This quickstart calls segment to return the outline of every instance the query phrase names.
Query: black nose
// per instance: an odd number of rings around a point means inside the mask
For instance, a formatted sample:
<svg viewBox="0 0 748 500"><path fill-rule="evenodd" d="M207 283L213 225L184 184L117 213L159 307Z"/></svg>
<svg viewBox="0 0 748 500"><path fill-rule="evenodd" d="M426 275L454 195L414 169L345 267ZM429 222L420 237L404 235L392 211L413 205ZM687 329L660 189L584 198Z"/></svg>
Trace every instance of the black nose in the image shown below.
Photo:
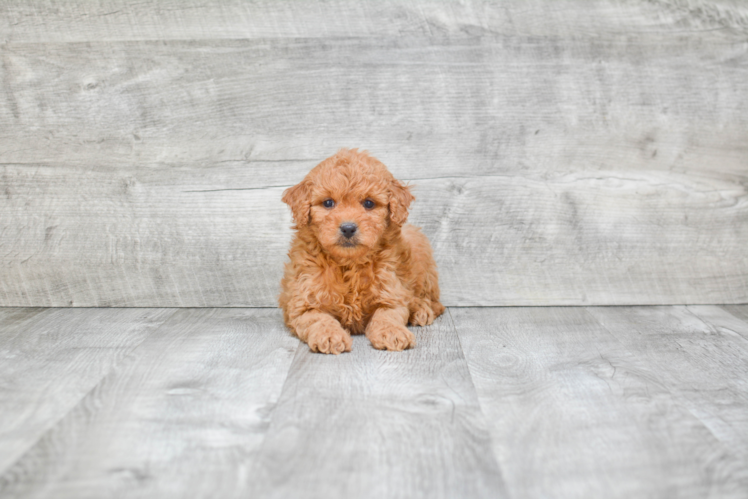
<svg viewBox="0 0 748 500"><path fill-rule="evenodd" d="M339 226L341 232L343 236L347 238L351 238L355 234L357 230L357 226L355 223L347 222Z"/></svg>

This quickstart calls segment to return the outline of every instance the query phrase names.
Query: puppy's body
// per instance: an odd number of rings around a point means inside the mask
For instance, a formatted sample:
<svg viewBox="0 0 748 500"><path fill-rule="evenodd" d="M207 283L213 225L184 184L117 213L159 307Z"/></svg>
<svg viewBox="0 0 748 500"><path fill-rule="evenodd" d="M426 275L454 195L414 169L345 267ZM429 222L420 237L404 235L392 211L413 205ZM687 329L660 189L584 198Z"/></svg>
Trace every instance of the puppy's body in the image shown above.
<svg viewBox="0 0 748 500"><path fill-rule="evenodd" d="M407 187L395 180L384 165L364 152L342 150L314 168L302 182L284 192L283 201L291 205L297 230L289 252L290 261L286 265L279 302L287 325L315 351L337 354L351 349L350 334L365 333L375 348L401 350L413 346L416 340L405 324L428 325L445 310L439 301L438 277L429 242L419 229L405 223L408 206L414 198Z"/></svg>

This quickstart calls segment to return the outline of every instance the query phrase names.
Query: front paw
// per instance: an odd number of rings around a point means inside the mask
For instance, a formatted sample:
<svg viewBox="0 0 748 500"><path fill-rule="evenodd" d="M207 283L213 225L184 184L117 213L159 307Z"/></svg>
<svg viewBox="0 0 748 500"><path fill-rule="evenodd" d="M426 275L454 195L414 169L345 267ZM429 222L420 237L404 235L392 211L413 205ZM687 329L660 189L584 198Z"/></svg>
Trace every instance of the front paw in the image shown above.
<svg viewBox="0 0 748 500"><path fill-rule="evenodd" d="M436 316L433 310L427 304L422 304L417 310L412 312L409 319L409 324L416 326L426 326L432 324Z"/></svg>
<svg viewBox="0 0 748 500"><path fill-rule="evenodd" d="M384 324L382 325L369 325L366 335L374 348L382 350L401 351L415 346L415 336L406 327L401 325Z"/></svg>
<svg viewBox="0 0 748 500"><path fill-rule="evenodd" d="M343 352L351 351L352 345L351 335L339 325L323 324L316 324L310 327L307 339L307 343L312 351L329 354L339 354Z"/></svg>

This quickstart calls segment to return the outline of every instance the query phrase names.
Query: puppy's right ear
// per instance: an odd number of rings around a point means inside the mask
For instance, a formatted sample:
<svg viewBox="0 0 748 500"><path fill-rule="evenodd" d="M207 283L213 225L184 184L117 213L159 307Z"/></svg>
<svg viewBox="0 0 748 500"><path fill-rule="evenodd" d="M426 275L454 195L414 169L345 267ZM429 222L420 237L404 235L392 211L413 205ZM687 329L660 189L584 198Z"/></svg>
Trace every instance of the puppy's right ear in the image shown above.
<svg viewBox="0 0 748 500"><path fill-rule="evenodd" d="M305 180L300 183L292 187L285 190L282 196L282 201L290 206L293 218L296 224L296 228L300 228L309 225L311 214L311 194L310 183Z"/></svg>

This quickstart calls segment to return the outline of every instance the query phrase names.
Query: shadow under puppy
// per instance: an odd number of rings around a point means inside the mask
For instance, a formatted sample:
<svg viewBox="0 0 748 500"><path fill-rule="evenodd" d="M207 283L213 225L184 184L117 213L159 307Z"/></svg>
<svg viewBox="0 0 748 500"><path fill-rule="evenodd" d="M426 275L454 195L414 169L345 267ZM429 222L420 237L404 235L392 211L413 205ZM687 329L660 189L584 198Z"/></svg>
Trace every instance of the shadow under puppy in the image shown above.
<svg viewBox="0 0 748 500"><path fill-rule="evenodd" d="M428 239L419 229L406 223L410 203L414 200L409 188L396 180L383 164L363 151L343 149L313 168L302 182L286 190L281 200L291 207L296 230L289 252L290 262L286 262L279 300L287 326L314 351L336 354L351 350L351 334L365 333L374 348L400 351L415 346L415 337L406 327L407 323L420 326L431 324L445 309L439 301L438 274Z"/></svg>

